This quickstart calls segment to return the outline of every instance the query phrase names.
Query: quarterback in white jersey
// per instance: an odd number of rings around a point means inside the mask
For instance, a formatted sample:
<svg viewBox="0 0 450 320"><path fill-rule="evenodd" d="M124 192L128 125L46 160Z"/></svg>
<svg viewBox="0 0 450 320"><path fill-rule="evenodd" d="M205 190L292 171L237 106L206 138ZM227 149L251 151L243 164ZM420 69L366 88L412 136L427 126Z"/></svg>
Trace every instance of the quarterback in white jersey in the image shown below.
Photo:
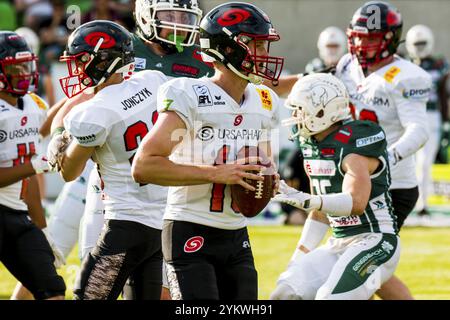
<svg viewBox="0 0 450 320"><path fill-rule="evenodd" d="M75 30L69 39L66 52L62 59L68 62L69 76L61 80L63 88L69 97L89 89L94 91L95 96L89 100L75 106L64 118L65 132L58 137L52 139L48 151L51 165L59 168L64 179L68 181L75 179L83 171L86 161L91 157L96 164L101 178L104 195L105 213L105 225L101 236L96 246L84 260L74 291L75 299L116 299L120 293L127 278L132 274L137 278L142 279L136 286L136 299L160 299L162 269L161 236L162 218L167 193L167 189L152 185L141 185L134 182L131 176L131 164L136 150L141 140L152 127L156 112L156 92L158 87L168 79L159 71L146 71L136 74L127 80L123 80L123 72L133 63L134 55L130 34L122 27L115 23L107 21L95 21L84 24ZM72 65L77 65L77 70L73 70ZM107 273L103 272L104 268L108 269ZM101 35L92 39L93 35ZM89 79L88 83L82 79Z"/></svg>
<svg viewBox="0 0 450 320"><path fill-rule="evenodd" d="M259 176L247 171L263 169L259 165L235 163L236 155L243 146L268 146L264 149L270 157L270 133L277 125L278 96L266 86L254 85L261 83L263 78L273 81L278 80L284 58L268 56L268 44L279 39L267 15L252 4L230 2L216 7L206 14L200 25L200 42L204 57L214 60L215 75L211 78L193 79L180 78L171 80L158 90L158 108L160 115L154 128L144 139L133 162L132 174L136 181L170 186L163 228L163 251L172 299L257 299L257 276L246 226L246 220L232 202L229 184L239 184L248 190L256 190L243 179L264 180ZM234 11L242 13L243 19L230 19Z"/></svg>

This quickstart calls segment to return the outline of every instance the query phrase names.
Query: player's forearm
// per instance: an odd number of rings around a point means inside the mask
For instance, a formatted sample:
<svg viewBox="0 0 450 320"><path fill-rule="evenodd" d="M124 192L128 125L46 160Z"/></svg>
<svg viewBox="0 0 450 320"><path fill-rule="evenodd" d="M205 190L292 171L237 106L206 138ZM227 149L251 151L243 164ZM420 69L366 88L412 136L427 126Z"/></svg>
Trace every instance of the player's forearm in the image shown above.
<svg viewBox="0 0 450 320"><path fill-rule="evenodd" d="M0 168L0 188L5 187L15 183L31 176L35 174L35 171L32 166L30 162L25 164L8 168Z"/></svg>
<svg viewBox="0 0 450 320"><path fill-rule="evenodd" d="M159 156L140 156L137 154L133 162L132 169L132 175L134 180L139 183L148 183L166 186L175 186L196 185L210 183L214 168L211 166L200 166L177 164L165 157Z"/></svg>
<svg viewBox="0 0 450 320"><path fill-rule="evenodd" d="M425 126L420 125L415 123L411 123L413 124L408 125L404 133L399 140L391 145L388 149L390 151L394 150L399 156L399 160L406 158L414 154L425 144L428 139L428 133Z"/></svg>
<svg viewBox="0 0 450 320"><path fill-rule="evenodd" d="M45 211L42 205L39 188L39 184L36 176L31 176L29 182L26 195L24 200L27 205L28 209L28 213L31 219L35 224L37 226L41 229L45 228L47 226L45 216Z"/></svg>

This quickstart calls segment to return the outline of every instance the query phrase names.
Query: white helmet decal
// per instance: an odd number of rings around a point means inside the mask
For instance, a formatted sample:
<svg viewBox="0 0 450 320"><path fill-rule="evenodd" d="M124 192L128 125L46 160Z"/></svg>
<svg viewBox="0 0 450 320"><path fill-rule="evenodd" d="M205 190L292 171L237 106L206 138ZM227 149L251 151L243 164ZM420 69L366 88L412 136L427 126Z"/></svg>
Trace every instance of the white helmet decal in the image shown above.
<svg viewBox="0 0 450 320"><path fill-rule="evenodd" d="M350 117L349 100L347 91L343 83L333 75L325 73L316 73L303 77L297 81L289 95L284 106L292 110L292 117L283 121L283 125L290 126L297 125L298 131L296 136L300 135L304 137L308 137L321 132L329 128L332 124Z"/></svg>

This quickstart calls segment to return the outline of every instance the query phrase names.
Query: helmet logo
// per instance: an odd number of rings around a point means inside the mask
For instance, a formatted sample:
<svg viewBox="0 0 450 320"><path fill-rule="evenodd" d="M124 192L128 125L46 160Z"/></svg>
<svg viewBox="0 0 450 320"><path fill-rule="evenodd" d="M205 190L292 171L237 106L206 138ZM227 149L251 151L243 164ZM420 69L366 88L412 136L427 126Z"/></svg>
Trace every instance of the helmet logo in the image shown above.
<svg viewBox="0 0 450 320"><path fill-rule="evenodd" d="M231 9L224 12L222 16L218 18L217 22L222 26L224 27L231 26L237 24L246 20L250 17L251 13L247 11L242 9Z"/></svg>
<svg viewBox="0 0 450 320"><path fill-rule="evenodd" d="M101 45L100 44L100 49L106 49L114 47L116 43L115 39L106 33L102 32L92 32L87 35L84 39L86 43L93 47L95 47L100 39L103 38L103 41Z"/></svg>
<svg viewBox="0 0 450 320"><path fill-rule="evenodd" d="M391 11L389 11L387 15L386 20L387 24L390 26L398 24L399 21L398 16L395 12Z"/></svg>

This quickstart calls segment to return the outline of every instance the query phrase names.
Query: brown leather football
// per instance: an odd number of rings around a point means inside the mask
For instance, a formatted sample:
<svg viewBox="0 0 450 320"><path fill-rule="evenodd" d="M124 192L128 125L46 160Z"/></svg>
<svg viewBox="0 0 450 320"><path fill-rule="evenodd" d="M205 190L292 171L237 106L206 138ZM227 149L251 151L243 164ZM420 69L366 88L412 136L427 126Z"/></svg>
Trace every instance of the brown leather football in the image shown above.
<svg viewBox="0 0 450 320"><path fill-rule="evenodd" d="M233 200L239 209L240 213L247 217L253 217L259 214L267 205L273 195L273 190L275 182L275 173L270 161L264 152L259 148L255 146L245 146L238 152L237 159L245 158L245 164L250 164L250 157L258 157L262 158L262 161L252 162L251 164L257 164L267 167L261 173L264 177L264 181L260 181L244 178L244 181L256 188L256 191L250 191L238 184L231 185L231 194ZM256 170L255 173L259 173Z"/></svg>

